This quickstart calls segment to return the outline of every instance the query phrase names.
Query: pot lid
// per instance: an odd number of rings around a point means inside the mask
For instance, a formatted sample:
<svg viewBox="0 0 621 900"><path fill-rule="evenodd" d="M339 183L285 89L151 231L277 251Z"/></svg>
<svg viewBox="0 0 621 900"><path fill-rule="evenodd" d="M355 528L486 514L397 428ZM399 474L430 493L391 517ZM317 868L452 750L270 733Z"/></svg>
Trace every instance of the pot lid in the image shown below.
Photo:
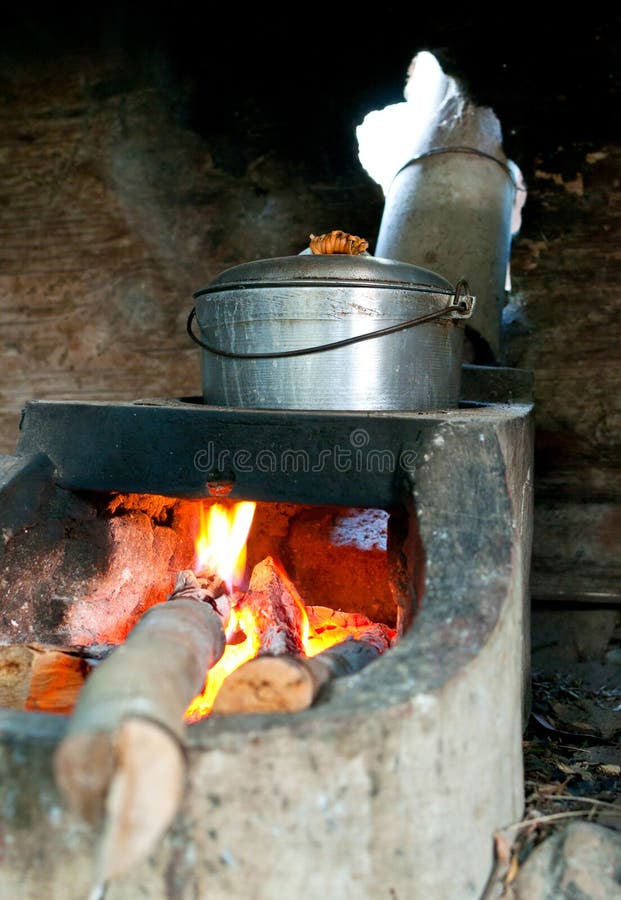
<svg viewBox="0 0 621 900"><path fill-rule="evenodd" d="M410 290L453 295L456 289L449 281L431 270L408 263L385 258L374 257L367 252L347 253L318 253L308 248L297 255L256 260L237 265L225 270L206 286L193 293L195 299L205 294L238 289L257 288L321 286L332 287L371 287L405 291Z"/></svg>

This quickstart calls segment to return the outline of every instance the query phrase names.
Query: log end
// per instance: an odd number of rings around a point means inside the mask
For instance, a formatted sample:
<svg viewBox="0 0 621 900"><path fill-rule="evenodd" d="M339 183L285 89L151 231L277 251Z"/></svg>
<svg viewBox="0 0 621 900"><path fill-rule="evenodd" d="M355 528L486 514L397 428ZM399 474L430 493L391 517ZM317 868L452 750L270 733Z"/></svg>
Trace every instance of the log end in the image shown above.
<svg viewBox="0 0 621 900"><path fill-rule="evenodd" d="M106 799L105 822L98 853L98 879L102 884L123 875L146 858L171 824L182 798L185 776L185 758L181 745L174 736L154 722L135 718L126 720L120 727L117 742L117 767L111 780Z"/></svg>
<svg viewBox="0 0 621 900"><path fill-rule="evenodd" d="M312 705L316 691L315 681L303 660L292 657L263 655L251 660L230 674L225 681L216 697L212 714L219 715L249 713L263 713L294 712L306 709Z"/></svg>
<svg viewBox="0 0 621 900"><path fill-rule="evenodd" d="M97 882L103 884L125 873L144 859L172 822L182 798L185 776L185 758L182 746L173 734L155 722L138 718L129 718L121 723L113 734L88 732L70 734L61 741L54 757L56 783L69 808L89 823L101 828L97 866Z"/></svg>

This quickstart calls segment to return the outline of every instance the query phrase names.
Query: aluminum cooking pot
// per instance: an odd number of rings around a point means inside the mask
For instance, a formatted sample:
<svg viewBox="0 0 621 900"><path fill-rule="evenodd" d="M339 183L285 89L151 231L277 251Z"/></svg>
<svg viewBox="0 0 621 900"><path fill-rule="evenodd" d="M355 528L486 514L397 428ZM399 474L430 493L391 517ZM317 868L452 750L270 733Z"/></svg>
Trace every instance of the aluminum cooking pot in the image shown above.
<svg viewBox="0 0 621 900"><path fill-rule="evenodd" d="M395 260L376 258L365 252L321 252L329 243L313 240L310 247L298 255L253 261L230 268L193 294L195 305L187 321L188 334L203 348L202 363L203 400L206 404L231 407L321 410L422 410L454 407L458 405L463 345L463 321L471 315L475 302L464 281L455 286L433 271ZM349 235L351 248L367 244ZM193 331L194 317L200 328L200 338Z"/></svg>

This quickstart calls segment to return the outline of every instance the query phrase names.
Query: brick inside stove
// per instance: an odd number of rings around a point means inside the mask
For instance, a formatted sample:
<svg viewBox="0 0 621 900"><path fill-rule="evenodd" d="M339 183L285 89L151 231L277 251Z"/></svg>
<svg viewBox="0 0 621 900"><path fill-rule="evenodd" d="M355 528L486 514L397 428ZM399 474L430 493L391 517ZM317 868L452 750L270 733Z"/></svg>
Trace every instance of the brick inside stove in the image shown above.
<svg viewBox="0 0 621 900"><path fill-rule="evenodd" d="M164 600L171 593L177 571L194 566L194 546L199 520L199 505L216 501L179 499L143 494L78 494L55 487L44 495L28 524L14 532L4 530L1 575L4 604L0 626L0 643L9 644L26 642L75 647L121 643L149 606ZM247 571L267 556L279 559L307 606L320 606L363 614L374 621L396 628L410 617L399 612L404 602L395 588L401 553L387 553L389 514L386 510L325 505L319 506L258 502L248 542Z"/></svg>

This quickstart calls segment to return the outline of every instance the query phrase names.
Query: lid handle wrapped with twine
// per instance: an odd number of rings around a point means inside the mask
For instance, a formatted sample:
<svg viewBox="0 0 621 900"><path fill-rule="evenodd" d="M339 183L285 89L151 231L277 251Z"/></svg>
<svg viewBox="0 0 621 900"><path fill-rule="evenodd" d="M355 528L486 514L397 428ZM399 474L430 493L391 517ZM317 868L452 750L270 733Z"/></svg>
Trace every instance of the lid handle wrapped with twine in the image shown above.
<svg viewBox="0 0 621 900"><path fill-rule="evenodd" d="M363 238L343 232L342 230L334 230L328 233L316 236L311 233L309 247L313 254L318 255L358 255L364 253L370 244Z"/></svg>

